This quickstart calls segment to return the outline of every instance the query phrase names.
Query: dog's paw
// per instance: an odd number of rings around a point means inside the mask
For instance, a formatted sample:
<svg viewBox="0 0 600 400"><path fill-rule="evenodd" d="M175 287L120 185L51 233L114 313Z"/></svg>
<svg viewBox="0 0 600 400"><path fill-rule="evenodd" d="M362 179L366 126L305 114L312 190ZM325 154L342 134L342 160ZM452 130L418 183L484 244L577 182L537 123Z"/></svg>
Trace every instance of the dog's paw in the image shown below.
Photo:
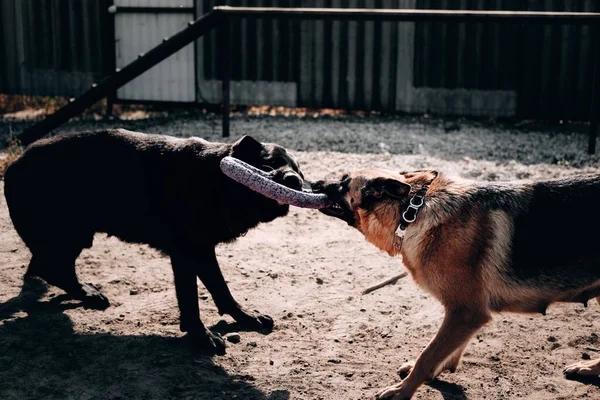
<svg viewBox="0 0 600 400"><path fill-rule="evenodd" d="M568 377L576 376L595 377L600 376L600 358L595 360L582 361L572 364L566 367L562 372Z"/></svg>
<svg viewBox="0 0 600 400"><path fill-rule="evenodd" d="M206 335L205 347L212 351L218 355L224 355L226 352L226 347L225 340L218 334L213 333L208 331L210 333Z"/></svg>
<svg viewBox="0 0 600 400"><path fill-rule="evenodd" d="M94 286L90 284L86 283L81 283L81 293L77 297L83 302L84 308L88 309L103 310L109 307L110 303L108 299Z"/></svg>
<svg viewBox="0 0 600 400"><path fill-rule="evenodd" d="M270 333L273 329L274 324L273 319L269 316L261 313L255 310L253 311L241 309L239 313L232 317L244 328L250 330L265 333Z"/></svg>
<svg viewBox="0 0 600 400"><path fill-rule="evenodd" d="M226 354L226 347L225 340L218 333L214 333L207 329L196 332L188 332L188 336L191 340L194 346L200 350L211 354L222 355Z"/></svg>
<svg viewBox="0 0 600 400"><path fill-rule="evenodd" d="M399 376L403 379L407 377L414 367L415 364L414 361L410 361L405 363L399 368L397 372Z"/></svg>
<svg viewBox="0 0 600 400"><path fill-rule="evenodd" d="M413 393L409 392L405 386L404 387L402 382L385 388L376 394L375 399L382 399L403 400L407 400L411 398Z"/></svg>

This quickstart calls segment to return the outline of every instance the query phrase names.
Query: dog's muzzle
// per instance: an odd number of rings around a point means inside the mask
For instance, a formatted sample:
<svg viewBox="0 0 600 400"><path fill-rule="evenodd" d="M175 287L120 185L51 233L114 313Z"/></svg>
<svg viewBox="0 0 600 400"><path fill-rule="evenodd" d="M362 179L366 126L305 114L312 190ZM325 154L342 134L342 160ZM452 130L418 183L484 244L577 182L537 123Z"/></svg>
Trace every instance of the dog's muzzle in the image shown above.
<svg viewBox="0 0 600 400"><path fill-rule="evenodd" d="M293 172L287 172L283 174L283 177L281 182L283 185L296 190L301 190L304 182L303 180L297 173Z"/></svg>
<svg viewBox="0 0 600 400"><path fill-rule="evenodd" d="M327 207L319 209L323 214L341 219L347 222L348 224L353 226L355 221L354 213L347 204L344 198L344 192L342 186L338 183L326 183L322 181L311 182L311 188L314 193L322 193L326 194L330 202L330 203Z"/></svg>

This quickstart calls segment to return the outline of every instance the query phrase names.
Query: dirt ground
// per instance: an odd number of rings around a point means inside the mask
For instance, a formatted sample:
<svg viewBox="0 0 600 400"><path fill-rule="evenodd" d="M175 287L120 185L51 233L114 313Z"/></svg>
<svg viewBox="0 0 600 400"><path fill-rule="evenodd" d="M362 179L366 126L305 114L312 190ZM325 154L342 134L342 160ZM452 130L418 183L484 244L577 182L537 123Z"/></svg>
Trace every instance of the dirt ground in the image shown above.
<svg viewBox="0 0 600 400"><path fill-rule="evenodd" d="M76 263L81 279L99 286L112 303L106 311L87 310L64 297L61 291L36 281L24 287L22 279L30 254L12 227L0 181L0 399L357 399L372 398L377 390L398 380L395 370L406 361L414 359L434 335L443 317L440 304L415 285L410 276L365 296L360 291L405 270L400 258L391 258L366 242L357 231L316 211L293 208L288 216L258 227L234 243L217 246L218 261L238 302L273 316L276 329L269 335L240 331L241 342L228 344L227 355L208 357L194 350L178 330L178 314L169 260L149 247L129 244L98 234L92 248L84 251ZM436 168L470 178L494 180L545 178L600 171L597 156L585 156L585 136L576 133L546 132L515 133L479 127L477 133L464 125L456 129L404 121L353 121L299 122L275 119L233 120L236 129L229 141L246 132L265 140L269 132L278 131L267 139L285 144L298 158L307 179L339 176L345 170L376 166L401 169ZM446 373L417 392L417 399L555 399L600 398L600 379L584 382L565 380L561 368L584 357L600 358L600 305L591 302L586 309L580 304L551 305L546 316L499 314L469 342L462 366L453 374ZM199 303L205 324L224 334L236 329L229 317L220 317L208 295L201 286ZM161 132L192 131L200 125L213 126L212 122L176 122L160 125ZM315 152L310 138L332 140ZM199 136L217 140L218 131L200 131ZM361 136L361 131L377 131L381 137ZM78 130L83 124L74 122L63 129ZM300 136L302 128L315 136ZM123 126L115 121L104 125ZM403 148L408 143L414 151Z"/></svg>

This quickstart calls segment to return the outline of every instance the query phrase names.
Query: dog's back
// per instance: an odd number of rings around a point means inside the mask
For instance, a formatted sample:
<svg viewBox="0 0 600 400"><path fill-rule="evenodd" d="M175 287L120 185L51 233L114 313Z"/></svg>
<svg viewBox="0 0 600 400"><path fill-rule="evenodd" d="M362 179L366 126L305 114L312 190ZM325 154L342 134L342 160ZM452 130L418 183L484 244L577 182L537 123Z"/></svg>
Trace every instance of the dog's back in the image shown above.
<svg viewBox="0 0 600 400"><path fill-rule="evenodd" d="M507 258L505 262L510 277L521 284L548 285L559 290L566 290L600 279L600 250L594 230L600 223L600 175L589 175L542 181L485 182L457 181L441 175L439 179L443 182L438 189L434 186L426 210L435 216L434 221L464 221L465 225L472 220L477 221L478 233L468 232L475 239L481 239L483 244L477 251L482 257L491 251L487 246L496 246L502 239L497 232L505 232L510 245L505 253ZM455 240L445 235L439 239Z"/></svg>
<svg viewBox="0 0 600 400"><path fill-rule="evenodd" d="M443 192L432 195L441 200L438 209L458 210L458 214L453 214L452 218L460 217L467 218L474 214L479 220L484 235L494 237L494 233L489 231L496 221L490 221L502 213L506 216L507 229L511 234L511 244L509 254L509 270L512 278L524 282L534 280L537 285L545 283L561 290L577 287L586 282L600 279L600 250L594 230L600 223L600 175L583 175L581 176L536 182L520 181L501 183L471 183L458 190L459 196L448 195ZM563 279L566 275L570 279Z"/></svg>
<svg viewBox="0 0 600 400"><path fill-rule="evenodd" d="M511 256L512 262L511 272L514 279L526 282L534 280L537 285L546 285L556 290L569 290L590 284L600 279L600 249L595 231L600 224L600 175L588 175L576 177L533 183L528 189L526 205L514 217L514 236Z"/></svg>
<svg viewBox="0 0 600 400"><path fill-rule="evenodd" d="M218 154L218 146L200 140L180 139L117 130L86 132L55 137L37 142L27 149L25 153L7 169L5 179L5 195L14 227L29 246L41 246L55 238L66 236L84 241L85 247L89 247L94 232L105 232L128 241L154 244L161 249L171 233L166 226L175 202L179 203L179 214L190 215L180 208L186 206L185 183L193 177L197 188L205 187L209 193L211 185L205 180L210 180L218 167L218 159L210 163L210 152L206 152L207 147L214 146ZM196 207L210 206L211 195L199 196L206 204L196 204Z"/></svg>
<svg viewBox="0 0 600 400"><path fill-rule="evenodd" d="M408 253L405 261L409 266L414 261L416 272L428 270L417 266L425 260L435 261L437 268L445 263L448 270L452 264L465 274L471 267L484 285L477 290L486 294L491 309L498 311L544 312L550 303L561 301L585 302L589 299L600 295L600 250L594 230L600 223L600 175L589 175L545 181L484 182L456 181L441 175L438 182L434 183L422 217L427 225L407 235L416 237L403 247ZM420 245L424 239L428 245ZM444 253L452 248L451 254Z"/></svg>

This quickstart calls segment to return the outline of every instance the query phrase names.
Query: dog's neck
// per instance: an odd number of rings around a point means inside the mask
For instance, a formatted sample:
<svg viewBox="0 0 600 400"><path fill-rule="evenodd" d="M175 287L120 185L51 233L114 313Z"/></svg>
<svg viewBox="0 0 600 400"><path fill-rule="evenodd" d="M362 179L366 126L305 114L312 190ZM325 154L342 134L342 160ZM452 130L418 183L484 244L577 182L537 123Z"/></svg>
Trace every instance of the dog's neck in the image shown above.
<svg viewBox="0 0 600 400"><path fill-rule="evenodd" d="M406 229L416 220L419 212L424 205L426 196L430 186L438 175L438 171L428 171L430 176L429 179L423 181L416 185L411 185L411 193L406 200L401 203L400 210L400 219L395 234L394 246L400 252Z"/></svg>

